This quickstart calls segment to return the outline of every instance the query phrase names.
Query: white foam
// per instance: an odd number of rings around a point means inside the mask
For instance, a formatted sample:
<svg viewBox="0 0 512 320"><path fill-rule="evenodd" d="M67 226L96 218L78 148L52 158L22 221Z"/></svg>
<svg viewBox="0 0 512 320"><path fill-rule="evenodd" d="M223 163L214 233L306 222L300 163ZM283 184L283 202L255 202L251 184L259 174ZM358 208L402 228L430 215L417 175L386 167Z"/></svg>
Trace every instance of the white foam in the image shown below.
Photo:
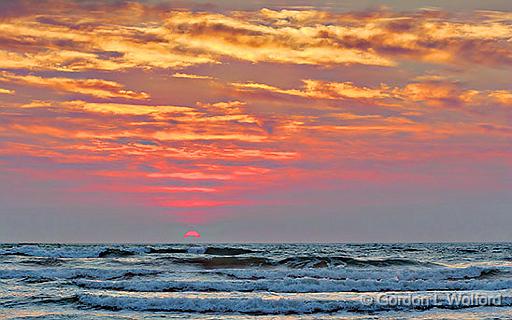
<svg viewBox="0 0 512 320"><path fill-rule="evenodd" d="M308 313L321 312L332 312L348 308L356 309L362 306L359 302L339 301L315 301L284 299L240 298L220 298L216 299L208 298L146 298L119 296L93 295L87 294L79 296L79 301L90 306L97 307L143 311L170 311L193 312L221 312L219 313L234 312L256 314Z"/></svg>
<svg viewBox="0 0 512 320"><path fill-rule="evenodd" d="M438 268L406 268L392 269L372 268L368 269L354 268L323 268L313 269L309 268L303 269L276 269L270 270L238 269L217 270L213 272L239 279L271 279L298 278L309 277L307 278L328 279L340 280L349 279L357 280L364 279L375 279L379 280L384 279L413 280L451 280L476 278L491 272L507 272L512 271L511 267L492 267L470 266L471 267L459 268L440 267Z"/></svg>
<svg viewBox="0 0 512 320"><path fill-rule="evenodd" d="M128 296L119 296L84 294L79 296L78 300L82 303L92 307L124 310L147 311L162 311L195 312L202 313L206 312L227 313L262 314L295 314L328 313L346 311L364 311L401 310L407 309L414 306L395 305L372 303L368 304L364 301L356 298L350 299L297 299L280 297L276 298L188 298L177 297L155 298ZM450 308L454 305L445 297L440 296L436 300L434 305L427 306L427 308L435 307L440 308ZM501 299L501 306L510 306L512 302L512 297L508 296ZM461 308L479 306L474 303L458 306Z"/></svg>
<svg viewBox="0 0 512 320"><path fill-rule="evenodd" d="M194 246L187 249L188 254L189 253L196 254L204 254L206 252L207 248L205 247L198 246Z"/></svg>
<svg viewBox="0 0 512 320"><path fill-rule="evenodd" d="M425 280L400 280L396 279L380 280L372 280L368 279L360 280L323 280L307 278L300 279L270 280L240 281L177 281L145 280L101 281L79 280L74 283L87 288L147 292L172 291L194 291L198 292L219 291L227 292L238 291L256 291L286 293L347 292L369 292L402 291L450 290L493 290L512 289L512 280L469 280L447 281Z"/></svg>

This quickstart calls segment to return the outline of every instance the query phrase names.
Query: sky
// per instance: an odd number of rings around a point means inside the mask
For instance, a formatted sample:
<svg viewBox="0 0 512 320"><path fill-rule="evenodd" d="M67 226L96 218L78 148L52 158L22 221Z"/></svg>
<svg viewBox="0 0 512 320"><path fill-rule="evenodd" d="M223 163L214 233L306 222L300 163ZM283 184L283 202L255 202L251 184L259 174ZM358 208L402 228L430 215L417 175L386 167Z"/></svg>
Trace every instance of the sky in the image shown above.
<svg viewBox="0 0 512 320"><path fill-rule="evenodd" d="M512 241L512 1L467 1L445 0L415 1L232 1L0 1L0 242L192 242L182 236L191 227L201 233L203 242L413 242L436 241Z"/></svg>

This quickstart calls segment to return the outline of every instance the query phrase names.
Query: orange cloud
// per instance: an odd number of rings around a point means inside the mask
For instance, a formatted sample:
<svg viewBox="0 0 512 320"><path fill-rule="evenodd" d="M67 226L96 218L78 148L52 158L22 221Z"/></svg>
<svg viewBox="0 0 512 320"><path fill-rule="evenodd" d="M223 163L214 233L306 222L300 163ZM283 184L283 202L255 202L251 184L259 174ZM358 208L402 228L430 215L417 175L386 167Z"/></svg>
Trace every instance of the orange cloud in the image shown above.
<svg viewBox="0 0 512 320"><path fill-rule="evenodd" d="M6 89L0 88L0 94L6 94L11 95L15 93L15 91L13 90Z"/></svg>
<svg viewBox="0 0 512 320"><path fill-rule="evenodd" d="M166 114L176 114L193 113L194 109L189 107L177 106L166 106L144 105L113 103L93 103L78 100L74 101L70 101L63 103L63 106L70 108L79 108L89 112L108 113L122 115L152 115L157 118L162 117Z"/></svg>
<svg viewBox="0 0 512 320"><path fill-rule="evenodd" d="M34 100L29 103L23 104L20 105L21 108L36 108L51 107L52 105L53 104L49 101Z"/></svg>
<svg viewBox="0 0 512 320"><path fill-rule="evenodd" d="M68 130L57 128L59 127L44 125L26 125L16 124L11 127L14 130L23 132L27 134L38 135L46 135L58 138L70 137L70 133L73 133L72 136L76 135L76 132L71 132Z"/></svg>
<svg viewBox="0 0 512 320"><path fill-rule="evenodd" d="M45 88L49 88L57 91L84 94L99 98L121 98L139 100L144 100L149 98L149 94L142 92L137 92L129 90L125 90L123 85L116 82L97 79L74 79L58 77L47 78L31 75L18 75L7 72L2 72L0 75L0 81L17 84Z"/></svg>
<svg viewBox="0 0 512 320"><path fill-rule="evenodd" d="M176 12L165 21L165 26L168 31L164 36L167 40L183 44L193 50L204 52L220 57L227 57L254 62L268 62L321 65L350 64L356 63L374 65L393 65L392 61L376 54L371 50L364 50L339 46L326 41L317 35L316 30L295 26L284 28L265 23L260 14L256 12L247 17L233 15L231 16L220 14L181 12Z"/></svg>
<svg viewBox="0 0 512 320"><path fill-rule="evenodd" d="M125 103L95 103L76 100L63 102L35 101L20 104L18 108L27 112L31 109L43 108L50 112L54 112L62 115L71 112L81 111L81 116L71 120L76 123L72 126L73 130L67 134L77 139L97 139L138 138L169 143L176 141L232 141L258 143L266 141L269 137L258 118L244 111L242 107L244 103L238 101L207 104L199 103L194 107L178 106L140 105ZM34 132L41 129L39 126L35 127L33 123L10 125L15 131ZM60 120L45 126L48 132L52 132L51 127L56 129L55 135L59 134L65 136L65 130ZM130 152L147 152L148 145ZM103 126L97 126L103 121ZM139 119L140 115L146 118ZM102 128L111 128L106 130Z"/></svg>
<svg viewBox="0 0 512 320"><path fill-rule="evenodd" d="M491 91L489 95L496 101L504 105L507 105L512 106L512 91L504 90L497 90L495 91Z"/></svg>
<svg viewBox="0 0 512 320"><path fill-rule="evenodd" d="M403 87L391 87L384 84L374 88L364 87L359 87L350 82L330 82L315 80L303 80L304 86L300 89L284 89L265 84L252 82L244 83L231 83L230 85L240 92L253 92L264 91L276 94L295 96L310 99L349 100L361 100L375 105L396 106L406 107L412 103L422 103L433 106L481 105L489 101L493 101L505 105L512 103L512 92L505 90L494 91L490 90L481 91L472 89L465 89L455 82L428 78L426 80L408 84Z"/></svg>
<svg viewBox="0 0 512 320"><path fill-rule="evenodd" d="M181 179L202 180L227 180L232 179L232 175L220 174L212 174L200 172L179 173L175 172L176 173L151 173L146 176L153 178L172 178Z"/></svg>
<svg viewBox="0 0 512 320"><path fill-rule="evenodd" d="M492 91L494 90L486 90L466 89L456 82L445 81L441 80L428 81L408 84L403 88L397 91L402 98L412 101L434 106L443 106L447 105L458 106L479 106L487 104L491 102L501 105L506 105L512 103L512 91L502 90Z"/></svg>
<svg viewBox="0 0 512 320"><path fill-rule="evenodd" d="M484 12L476 12L469 17L424 11L396 14L385 11L338 13L310 10L269 10L217 13L176 10L172 8L130 3L120 4L109 14L109 4L102 4L105 8L94 13L78 4L61 2L59 9L67 12L66 17L55 13L55 9L34 5L28 13L15 19L8 18L1 21L2 37L0 41L0 68L61 71L106 70L170 68L182 68L200 64L223 63L227 58L255 63L264 62L326 66L360 64L393 67L404 59L454 65L465 64L512 65L512 49L509 40L512 29L506 21ZM175 72L175 77L205 79L209 77Z"/></svg>
<svg viewBox="0 0 512 320"><path fill-rule="evenodd" d="M219 132L218 134L208 133L201 133L181 131L160 131L153 134L153 138L160 140L167 141L209 140L234 140L252 142L260 142L265 141L266 137L262 135L244 134L232 133L228 134Z"/></svg>
<svg viewBox="0 0 512 320"><path fill-rule="evenodd" d="M95 185L90 187L90 189L99 190L104 190L112 192L137 193L149 193L154 194L165 193L163 194L172 193L213 193L219 191L215 188L196 186L149 186L151 185L139 186L115 185L103 186L105 185Z"/></svg>
<svg viewBox="0 0 512 320"><path fill-rule="evenodd" d="M210 76L200 75L191 74L183 73L175 73L171 76L175 78L194 79L209 80L214 79L214 78Z"/></svg>
<svg viewBox="0 0 512 320"><path fill-rule="evenodd" d="M193 199L188 200L181 200L161 201L157 201L159 206L168 207L189 208L198 207L220 207L238 205L242 203L238 201L223 201L209 200Z"/></svg>
<svg viewBox="0 0 512 320"><path fill-rule="evenodd" d="M359 87L350 82L329 82L307 79L309 80L303 80L304 85L302 89L283 89L268 85L259 83L232 83L230 84L239 90L245 90L249 91L254 90L262 90L275 93L315 99L383 99L392 97L392 91L387 87L382 85L378 88Z"/></svg>

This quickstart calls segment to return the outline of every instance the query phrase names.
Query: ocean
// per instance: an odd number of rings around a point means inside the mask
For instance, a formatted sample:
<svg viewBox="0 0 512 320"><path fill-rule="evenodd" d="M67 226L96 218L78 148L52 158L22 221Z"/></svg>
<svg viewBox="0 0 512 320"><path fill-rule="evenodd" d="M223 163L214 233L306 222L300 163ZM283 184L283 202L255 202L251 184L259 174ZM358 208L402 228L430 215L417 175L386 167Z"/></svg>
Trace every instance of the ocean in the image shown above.
<svg viewBox="0 0 512 320"><path fill-rule="evenodd" d="M150 244L89 245L67 244L0 244L0 319L364 319L512 319L512 243L453 243L449 244Z"/></svg>

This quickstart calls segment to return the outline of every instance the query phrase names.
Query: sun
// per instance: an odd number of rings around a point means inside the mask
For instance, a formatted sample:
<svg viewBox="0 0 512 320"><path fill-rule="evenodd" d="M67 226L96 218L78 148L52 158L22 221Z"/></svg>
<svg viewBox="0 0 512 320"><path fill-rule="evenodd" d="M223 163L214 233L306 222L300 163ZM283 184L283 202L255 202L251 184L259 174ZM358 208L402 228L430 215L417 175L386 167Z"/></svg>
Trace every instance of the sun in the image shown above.
<svg viewBox="0 0 512 320"><path fill-rule="evenodd" d="M182 237L186 238L193 237L197 238L201 238L201 234L198 232L192 229L188 231L184 234L184 236Z"/></svg>

